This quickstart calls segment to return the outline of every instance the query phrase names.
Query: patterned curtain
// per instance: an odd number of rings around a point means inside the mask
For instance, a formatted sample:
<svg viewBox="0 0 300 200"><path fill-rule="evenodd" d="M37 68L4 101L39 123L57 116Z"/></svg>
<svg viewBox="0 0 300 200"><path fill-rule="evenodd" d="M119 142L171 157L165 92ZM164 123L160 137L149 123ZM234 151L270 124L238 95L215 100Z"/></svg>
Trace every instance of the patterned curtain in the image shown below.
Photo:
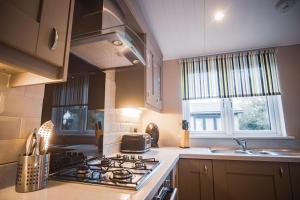
<svg viewBox="0 0 300 200"><path fill-rule="evenodd" d="M276 59L276 53L275 49L269 49L267 50L251 51L247 52L227 54L194 58L183 59L180 61L181 65L182 83L182 99L186 100L206 98L223 98L238 97L255 96L278 95L280 94L280 90Z"/></svg>

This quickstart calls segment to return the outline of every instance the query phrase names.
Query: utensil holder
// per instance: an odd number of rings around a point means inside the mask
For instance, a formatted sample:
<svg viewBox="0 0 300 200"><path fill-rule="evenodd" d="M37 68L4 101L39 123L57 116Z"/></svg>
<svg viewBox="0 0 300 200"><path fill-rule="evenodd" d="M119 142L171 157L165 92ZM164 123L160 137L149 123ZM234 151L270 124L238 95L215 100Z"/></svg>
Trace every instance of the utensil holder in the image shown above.
<svg viewBox="0 0 300 200"><path fill-rule="evenodd" d="M38 155L26 156L20 155L18 161L17 173L16 182L16 192L21 192L21 193L34 191L39 190L46 187L48 182L48 181L50 154L47 154L43 155Z"/></svg>

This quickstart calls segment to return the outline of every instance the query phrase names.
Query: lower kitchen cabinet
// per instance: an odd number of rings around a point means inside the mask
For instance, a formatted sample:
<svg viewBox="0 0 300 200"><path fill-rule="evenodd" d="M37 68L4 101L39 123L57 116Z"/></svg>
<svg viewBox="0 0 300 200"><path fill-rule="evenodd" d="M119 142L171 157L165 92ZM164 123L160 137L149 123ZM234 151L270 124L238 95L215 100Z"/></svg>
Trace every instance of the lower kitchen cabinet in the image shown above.
<svg viewBox="0 0 300 200"><path fill-rule="evenodd" d="M214 160L213 163L214 188L215 200L285 200L292 200L292 194L290 182L289 167L288 163L257 162L245 161L232 161Z"/></svg>
<svg viewBox="0 0 300 200"><path fill-rule="evenodd" d="M186 159L180 159L178 167L178 200L213 200L214 193L213 190L213 179L212 160Z"/></svg>
<svg viewBox="0 0 300 200"><path fill-rule="evenodd" d="M300 184L300 163L289 163L290 173L291 184L292 188L293 200L300 200L300 192L299 188Z"/></svg>

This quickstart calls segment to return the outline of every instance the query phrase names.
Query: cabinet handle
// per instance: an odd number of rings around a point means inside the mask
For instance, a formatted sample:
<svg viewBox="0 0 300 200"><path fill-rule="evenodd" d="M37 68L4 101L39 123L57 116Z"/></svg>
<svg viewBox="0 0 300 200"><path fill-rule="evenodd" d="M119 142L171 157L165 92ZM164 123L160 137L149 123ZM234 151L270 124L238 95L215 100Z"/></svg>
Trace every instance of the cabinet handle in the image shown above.
<svg viewBox="0 0 300 200"><path fill-rule="evenodd" d="M206 176L208 173L208 168L205 164L204 167L204 172Z"/></svg>
<svg viewBox="0 0 300 200"><path fill-rule="evenodd" d="M51 50L55 50L57 48L58 42L59 37L57 29L55 27L52 29L52 33L50 37L51 37L50 41L49 46Z"/></svg>
<svg viewBox="0 0 300 200"><path fill-rule="evenodd" d="M280 177L283 177L284 173L284 171L283 167L280 167L279 170Z"/></svg>

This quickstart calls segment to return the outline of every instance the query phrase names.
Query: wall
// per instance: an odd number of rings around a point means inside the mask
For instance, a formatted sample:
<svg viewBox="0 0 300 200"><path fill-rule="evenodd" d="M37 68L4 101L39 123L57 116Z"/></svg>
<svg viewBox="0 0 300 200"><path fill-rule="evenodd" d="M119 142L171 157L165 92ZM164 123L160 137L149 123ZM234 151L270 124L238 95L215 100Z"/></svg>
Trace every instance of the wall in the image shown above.
<svg viewBox="0 0 300 200"><path fill-rule="evenodd" d="M181 89L180 91L181 86L180 79L181 81L180 72L180 68L178 60L173 60L169 61L165 61L163 65L162 91L163 105L163 109L161 113L156 112L149 110L144 111L143 116L143 126L144 130L148 123L153 122L157 124L160 130L160 134L159 145L164 146L173 146L179 144L179 135L181 131L182 110L181 105Z"/></svg>
<svg viewBox="0 0 300 200"><path fill-rule="evenodd" d="M178 145L181 128L180 124L182 119L180 82L180 66L177 60L164 61L163 72L163 109L162 113L158 113L151 111L146 111L143 116L143 129L151 121L158 124L160 131L160 140L159 142L161 146L174 146ZM300 108L299 104L300 100L299 80L300 76L300 45L292 45L294 46L279 47L277 60L281 86L282 90L282 100L286 125L287 135L297 137L295 138L300 139ZM265 146L272 147L300 147L300 140L293 140L289 139L283 140L253 139L249 141L249 145L253 147ZM223 146L234 145L231 139L207 139L204 138L200 139L191 139L191 144L195 146L215 146L213 145Z"/></svg>
<svg viewBox="0 0 300 200"><path fill-rule="evenodd" d="M16 163L18 155L25 152L25 143L28 135L34 128L38 128L40 124L43 97L44 93L44 85L30 86L14 88L6 88L8 77L7 75L0 73L0 178L0 189L15 184L16 168Z"/></svg>
<svg viewBox="0 0 300 200"><path fill-rule="evenodd" d="M277 60L280 80L282 93L282 99L286 129L288 135L296 137L300 139L300 104L299 106L300 100L300 91L299 87L300 81L300 45L293 45L295 46L280 47L278 50Z"/></svg>
<svg viewBox="0 0 300 200"><path fill-rule="evenodd" d="M119 152L122 135L133 131L134 127L141 131L141 125L142 123L140 115L142 113L137 113L137 115L132 115L132 111L129 109L129 113L122 109L116 109L115 106L116 90L115 75L115 71L106 71L105 94L105 105L104 126L103 155L108 155L113 154Z"/></svg>

